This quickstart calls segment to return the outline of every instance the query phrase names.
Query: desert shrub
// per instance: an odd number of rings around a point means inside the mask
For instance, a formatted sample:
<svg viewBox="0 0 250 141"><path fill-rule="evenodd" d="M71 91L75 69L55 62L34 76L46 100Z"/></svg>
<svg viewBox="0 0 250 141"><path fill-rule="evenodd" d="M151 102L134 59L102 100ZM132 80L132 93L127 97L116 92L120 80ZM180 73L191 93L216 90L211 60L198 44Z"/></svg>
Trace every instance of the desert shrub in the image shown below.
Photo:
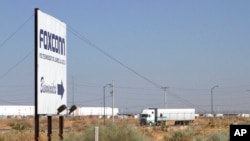
<svg viewBox="0 0 250 141"><path fill-rule="evenodd" d="M190 128L186 128L188 129L177 131L175 132L170 140L171 141L191 141L192 137L193 139L194 134L193 130Z"/></svg>
<svg viewBox="0 0 250 141"><path fill-rule="evenodd" d="M207 137L206 141L228 141L229 139L229 133L227 132L218 132L211 134Z"/></svg>
<svg viewBox="0 0 250 141"><path fill-rule="evenodd" d="M167 125L162 125L161 128L162 131L166 131L167 133L169 126Z"/></svg>
<svg viewBox="0 0 250 141"><path fill-rule="evenodd" d="M99 128L99 141L139 141L152 141L147 137L142 134L142 133L135 129L135 127L124 125L115 125L109 124L111 125L101 126ZM75 135L77 134L72 134L67 137L67 139L65 138L66 141L75 140L89 141L93 141L94 139L94 126L91 126L84 130L83 134Z"/></svg>
<svg viewBox="0 0 250 141"><path fill-rule="evenodd" d="M82 141L84 137L84 135L82 134L77 134L76 132L72 132L68 134L66 138L64 138L64 141Z"/></svg>
<svg viewBox="0 0 250 141"><path fill-rule="evenodd" d="M14 121L9 123L9 126L13 129L20 131L23 131L29 128L31 128L32 125L27 121L25 120L22 120L18 121Z"/></svg>
<svg viewBox="0 0 250 141"><path fill-rule="evenodd" d="M250 119L248 118L247 117L243 123L244 124L250 125Z"/></svg>
<svg viewBox="0 0 250 141"><path fill-rule="evenodd" d="M191 140L194 141L204 141L205 139L205 137L201 135L197 135Z"/></svg>
<svg viewBox="0 0 250 141"><path fill-rule="evenodd" d="M78 121L74 121L72 125L72 128L76 129L75 130L79 131L83 130L84 126L86 126L86 124L84 120L83 121L77 120Z"/></svg>
<svg viewBox="0 0 250 141"><path fill-rule="evenodd" d="M13 131L5 133L4 133L0 135L0 141L29 141L34 139L34 137L32 133L28 132L22 132Z"/></svg>
<svg viewBox="0 0 250 141"><path fill-rule="evenodd" d="M173 138L172 137L168 132L166 135L165 133L163 137L164 141L169 141Z"/></svg>
<svg viewBox="0 0 250 141"><path fill-rule="evenodd" d="M208 123L208 127L213 128L214 128L216 124L215 123L214 119L210 119Z"/></svg>

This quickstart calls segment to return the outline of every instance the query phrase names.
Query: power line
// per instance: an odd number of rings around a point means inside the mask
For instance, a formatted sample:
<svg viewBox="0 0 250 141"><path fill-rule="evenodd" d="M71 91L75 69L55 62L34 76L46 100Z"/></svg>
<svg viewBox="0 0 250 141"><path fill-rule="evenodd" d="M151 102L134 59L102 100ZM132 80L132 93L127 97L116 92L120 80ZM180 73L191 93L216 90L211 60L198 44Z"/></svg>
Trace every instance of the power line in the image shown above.
<svg viewBox="0 0 250 141"><path fill-rule="evenodd" d="M18 27L13 33L0 44L0 48L4 46L13 36L14 38L14 34L15 36L17 32L21 30L24 26L25 25L29 22L34 15L33 14L26 20L25 21L25 22ZM27 54L19 61L13 66L10 68L4 73L0 76L0 80L1 79L4 77L10 72L14 69L26 59L33 51L33 50L31 51Z"/></svg>
<svg viewBox="0 0 250 141"><path fill-rule="evenodd" d="M158 88L162 88L160 87L162 86L149 79L143 75L139 73L133 69L131 68L127 65L123 63L105 51L96 45L84 36L75 30L70 26L69 27L69 31L77 37L83 41L90 46L94 48L109 58L115 62L119 64L136 75L141 78L150 83Z"/></svg>
<svg viewBox="0 0 250 141"><path fill-rule="evenodd" d="M30 56L28 55L32 55L30 54L34 51L33 50L29 52L20 60L13 66L10 68L4 73L0 76L0 80L1 79L4 77L14 69L20 64L28 57Z"/></svg>
<svg viewBox="0 0 250 141"><path fill-rule="evenodd" d="M80 104L84 103L88 103L92 102L101 101L103 100L103 96L102 98L91 99L89 100L79 101L75 101L75 103L82 103ZM105 98L111 98L111 96L105 96Z"/></svg>
<svg viewBox="0 0 250 141"><path fill-rule="evenodd" d="M115 62L119 64L136 75L146 81L158 88L162 89L162 86L149 79L136 71L128 66L129 65L126 65L111 55L109 54L105 51L96 45L87 38L75 30L70 26L67 27L69 27L69 31L77 37L83 41L90 46L94 48L109 58ZM173 95L173 96L186 103L191 104L191 105L196 107L200 109L201 110L205 110L201 108L192 103L187 100L176 95Z"/></svg>
<svg viewBox="0 0 250 141"><path fill-rule="evenodd" d="M0 48L4 46L12 37L14 37L15 34L24 27L25 24L29 22L28 21L35 15L31 15L22 25L17 28L17 30L16 30L7 38L0 44Z"/></svg>
<svg viewBox="0 0 250 141"><path fill-rule="evenodd" d="M185 103L193 106L201 110L201 111L205 111L206 110L202 108L197 105L196 105L181 97L176 94L172 94L174 93L172 92L168 94L170 94L170 95L180 100Z"/></svg>

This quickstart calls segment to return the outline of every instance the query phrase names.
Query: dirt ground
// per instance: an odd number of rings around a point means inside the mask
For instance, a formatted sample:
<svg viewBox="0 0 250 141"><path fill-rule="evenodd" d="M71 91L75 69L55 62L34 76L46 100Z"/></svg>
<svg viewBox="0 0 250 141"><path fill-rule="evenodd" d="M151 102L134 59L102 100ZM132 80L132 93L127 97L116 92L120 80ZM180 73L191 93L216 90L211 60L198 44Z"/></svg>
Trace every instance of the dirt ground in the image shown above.
<svg viewBox="0 0 250 141"><path fill-rule="evenodd" d="M206 135L217 132L224 131L229 132L230 124L250 124L250 118L227 117L222 118L198 118L193 121L190 125L180 126L174 126L172 121L163 126L139 126L138 119L129 118L127 119L115 119L114 124L125 125L130 125L134 126L139 130L145 134L159 141L163 139L166 133L173 133L177 131L187 129L185 128L192 127L194 130L195 134L202 135ZM64 119L64 128L65 132L74 130L79 132L83 131L85 127L90 126L96 126L103 125L104 121L105 120L94 117L69 117ZM0 118L0 133L15 129L19 130L19 128L24 127L24 130L28 130L33 131L34 129L34 118ZM42 132L46 133L47 127L47 117L42 117L39 122L40 128ZM59 126L59 121L58 117L52 117L52 128L57 131ZM112 124L112 119L106 119L106 124Z"/></svg>

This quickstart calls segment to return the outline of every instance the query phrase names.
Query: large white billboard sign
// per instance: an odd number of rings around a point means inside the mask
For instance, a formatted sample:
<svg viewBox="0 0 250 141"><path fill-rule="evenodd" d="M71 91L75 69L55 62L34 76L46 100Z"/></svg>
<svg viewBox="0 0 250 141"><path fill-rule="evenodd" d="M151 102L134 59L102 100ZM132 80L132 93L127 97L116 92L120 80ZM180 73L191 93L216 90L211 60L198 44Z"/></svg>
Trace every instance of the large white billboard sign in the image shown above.
<svg viewBox="0 0 250 141"><path fill-rule="evenodd" d="M37 114L53 115L57 114L57 110L61 105L66 104L67 98L67 59L66 54L67 56L66 35L66 24L63 22L39 10L38 9L37 18L38 16L37 25L37 68Z"/></svg>

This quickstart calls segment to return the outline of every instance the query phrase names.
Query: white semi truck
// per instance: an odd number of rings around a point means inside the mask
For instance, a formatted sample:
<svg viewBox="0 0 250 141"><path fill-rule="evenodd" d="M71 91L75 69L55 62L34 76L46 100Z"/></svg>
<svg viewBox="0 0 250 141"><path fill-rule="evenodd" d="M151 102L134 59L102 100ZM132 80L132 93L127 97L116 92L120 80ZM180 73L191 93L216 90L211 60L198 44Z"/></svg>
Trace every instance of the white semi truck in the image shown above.
<svg viewBox="0 0 250 141"><path fill-rule="evenodd" d="M162 109L154 108L150 108L148 109L143 109L142 112L139 117L140 125L161 125L166 124L167 121L174 121L175 125L187 125L195 119L195 109Z"/></svg>

